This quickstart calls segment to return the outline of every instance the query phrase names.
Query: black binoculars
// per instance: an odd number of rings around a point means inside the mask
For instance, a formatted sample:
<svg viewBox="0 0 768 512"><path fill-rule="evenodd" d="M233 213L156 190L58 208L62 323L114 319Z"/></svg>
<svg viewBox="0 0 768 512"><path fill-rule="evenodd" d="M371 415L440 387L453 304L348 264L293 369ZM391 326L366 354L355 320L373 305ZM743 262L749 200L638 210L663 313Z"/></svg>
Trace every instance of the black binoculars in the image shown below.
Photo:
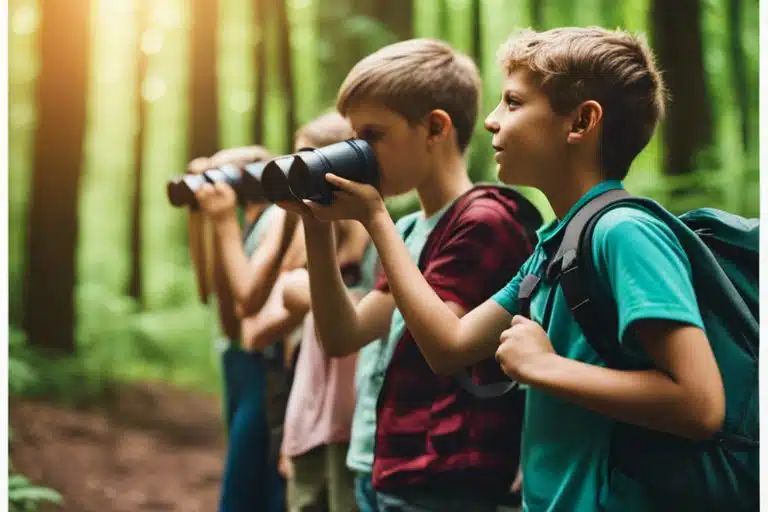
<svg viewBox="0 0 768 512"><path fill-rule="evenodd" d="M204 184L226 183L234 189L240 203L265 201L265 197L260 185L260 176L267 162L254 162L241 168L237 166L228 164L217 168L209 169L200 174L187 174L167 182L167 194L170 204L175 207L188 206L195 209L199 206L195 196L196 191ZM253 180L246 185L245 176L252 176Z"/></svg>
<svg viewBox="0 0 768 512"><path fill-rule="evenodd" d="M332 201L332 192L337 189L325 180L326 173L332 173L349 180L372 185L378 188L380 175L377 161L370 145L363 139L351 139L316 149L301 149L296 153L275 158L269 161L246 165L242 170L234 166L226 166L206 171L199 175L187 175L168 182L168 197L173 206L187 205L196 206L195 191L204 183L225 182L234 188L241 202L297 200L309 199L328 206Z"/></svg>

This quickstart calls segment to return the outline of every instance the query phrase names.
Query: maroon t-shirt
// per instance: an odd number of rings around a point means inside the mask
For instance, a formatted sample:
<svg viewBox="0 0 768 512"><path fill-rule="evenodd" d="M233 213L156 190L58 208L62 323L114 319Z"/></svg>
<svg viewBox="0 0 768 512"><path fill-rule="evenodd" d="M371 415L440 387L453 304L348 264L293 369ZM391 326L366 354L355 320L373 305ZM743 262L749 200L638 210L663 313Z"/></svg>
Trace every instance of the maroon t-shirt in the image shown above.
<svg viewBox="0 0 768 512"><path fill-rule="evenodd" d="M378 402L373 484L377 490L396 493L397 488L432 487L479 492L486 497L507 493L518 468L524 400L523 394L515 391L498 398L478 399L461 388L455 377L435 375L431 370L406 327L392 355ZM531 221L520 219L540 218L527 201L512 190L493 186L478 186L461 196L443 216L430 234L420 256L419 266L426 280L443 301L456 303L468 311L480 305L510 281L534 248ZM485 384L507 380L496 361L492 358L471 366L470 374L476 383ZM389 292L386 276L381 273L376 289Z"/></svg>

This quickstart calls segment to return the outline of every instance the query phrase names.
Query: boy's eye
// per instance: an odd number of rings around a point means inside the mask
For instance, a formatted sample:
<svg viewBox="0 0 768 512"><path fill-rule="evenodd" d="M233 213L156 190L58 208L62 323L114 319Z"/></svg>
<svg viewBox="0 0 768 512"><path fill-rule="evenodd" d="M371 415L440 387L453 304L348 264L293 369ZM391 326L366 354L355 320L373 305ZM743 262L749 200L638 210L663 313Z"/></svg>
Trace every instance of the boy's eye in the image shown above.
<svg viewBox="0 0 768 512"><path fill-rule="evenodd" d="M518 107L522 104L514 97L506 94L505 98L505 102L509 108L514 108Z"/></svg>

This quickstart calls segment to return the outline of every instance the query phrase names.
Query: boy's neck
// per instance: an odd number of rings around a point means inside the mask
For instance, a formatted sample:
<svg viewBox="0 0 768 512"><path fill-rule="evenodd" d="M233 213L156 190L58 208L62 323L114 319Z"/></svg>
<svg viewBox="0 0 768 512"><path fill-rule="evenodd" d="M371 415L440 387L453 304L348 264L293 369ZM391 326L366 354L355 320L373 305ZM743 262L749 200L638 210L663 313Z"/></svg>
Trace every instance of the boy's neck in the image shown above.
<svg viewBox="0 0 768 512"><path fill-rule="evenodd" d="M582 168L575 167L568 170L558 176L558 182L548 190L544 191L558 220L562 220L568 212L579 200L582 197L593 188L605 180L603 173L599 168L590 166Z"/></svg>
<svg viewBox="0 0 768 512"><path fill-rule="evenodd" d="M456 154L439 163L426 179L417 189L422 211L424 212L425 217L429 217L463 194L473 186L469 178L465 162L461 155Z"/></svg>

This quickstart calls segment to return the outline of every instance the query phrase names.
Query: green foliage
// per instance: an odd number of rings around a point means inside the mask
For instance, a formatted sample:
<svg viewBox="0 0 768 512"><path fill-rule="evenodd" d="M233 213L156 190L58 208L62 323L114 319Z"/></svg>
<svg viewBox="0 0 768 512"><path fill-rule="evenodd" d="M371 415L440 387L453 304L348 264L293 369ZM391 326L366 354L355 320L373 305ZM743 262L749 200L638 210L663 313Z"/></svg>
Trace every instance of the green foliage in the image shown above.
<svg viewBox="0 0 768 512"><path fill-rule="evenodd" d="M58 492L49 488L32 484L27 477L14 471L12 464L9 459L8 496L9 510L15 512L33 512L39 510L40 503L46 503L62 504L62 498ZM31 389L40 380L40 374L30 362L19 356L19 352L24 350L24 344L23 333L11 330L9 338L9 390L11 394L19 394ZM9 436L9 455L12 451L12 434L10 424L8 428Z"/></svg>
<svg viewBox="0 0 768 512"><path fill-rule="evenodd" d="M9 143L9 281L10 337L9 386L12 393L50 397L76 403L103 397L117 380L162 379L209 391L218 391L220 380L211 340L217 334L214 309L199 304L187 248L184 212L171 210L165 199L164 182L184 168L186 156L188 25L185 0L158 0L153 3L149 75L142 92L149 105L145 143L144 226L142 234L145 295L142 308L124 295L129 267L129 188L135 127L135 27L125 21L133 15L125 2L95 2L94 7L92 70L89 88L89 117L81 192L77 300L78 357L56 358L23 347L23 334L15 327L21 324L31 151L35 125L34 82L39 65L34 31L40 19L39 1L13 0L9 7ZM758 102L758 2L744 1L740 42L745 54L749 104L740 104L730 76L733 70L727 47L729 39L726 0L703 0L705 57L717 136L714 144L699 156L699 172L671 179L660 175L661 141L658 133L637 159L625 183L630 191L656 198L675 211L710 205L752 217L759 213ZM302 124L332 106L336 88L347 71L328 67L337 61L370 52L394 40L393 32L372 17L366 0L292 0L288 2L298 118ZM218 67L221 143L223 147L252 143L256 107L254 42L274 39L274 33L261 34L254 28L254 9L264 3L248 0L221 0ZM515 28L532 25L532 1L482 0L480 7L482 102L468 160L474 181L495 181L496 174L483 119L499 100L502 75L495 56L499 46ZM541 0L541 28L599 23L648 34L650 0L590 0L582 5L568 0ZM413 25L416 36L445 38L464 51L470 51L472 18L470 0L418 1L414 2ZM274 45L270 41L265 110L266 143L276 151L286 149L283 108L285 102L278 78ZM417 196L411 193L386 200L395 219L419 208ZM550 220L554 216L546 199L537 190L521 189ZM742 147L739 128L745 119L751 128L749 150Z"/></svg>
<svg viewBox="0 0 768 512"><path fill-rule="evenodd" d="M45 487L32 484L25 476L13 473L9 475L8 486L8 496L9 510L12 512L36 512L42 503L63 504L62 496L55 490Z"/></svg>

